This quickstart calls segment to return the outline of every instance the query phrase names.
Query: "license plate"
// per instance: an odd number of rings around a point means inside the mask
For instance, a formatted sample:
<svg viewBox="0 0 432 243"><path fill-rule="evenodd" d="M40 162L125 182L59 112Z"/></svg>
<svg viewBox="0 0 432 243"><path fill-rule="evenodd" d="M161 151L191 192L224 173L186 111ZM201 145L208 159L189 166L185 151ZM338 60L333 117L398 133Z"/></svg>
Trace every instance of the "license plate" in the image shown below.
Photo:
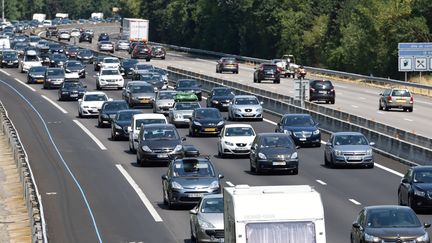
<svg viewBox="0 0 432 243"><path fill-rule="evenodd" d="M203 197L203 194L201 193L191 193L187 195L189 196L187 197L196 198Z"/></svg>
<svg viewBox="0 0 432 243"><path fill-rule="evenodd" d="M70 97L78 97L78 94L71 94Z"/></svg>
<svg viewBox="0 0 432 243"><path fill-rule="evenodd" d="M243 150L241 151L245 150L244 151L248 150L248 148L242 147L238 147L237 150Z"/></svg>
<svg viewBox="0 0 432 243"><path fill-rule="evenodd" d="M359 156L351 156L347 158L350 160L360 160L363 158Z"/></svg>
<svg viewBox="0 0 432 243"><path fill-rule="evenodd" d="M223 107L228 107L230 105L228 104L223 104L222 103Z"/></svg>
<svg viewBox="0 0 432 243"><path fill-rule="evenodd" d="M272 164L276 166L286 165L286 162L273 162Z"/></svg>
<svg viewBox="0 0 432 243"><path fill-rule="evenodd" d="M407 101L403 100L398 100L395 102L400 103L405 103Z"/></svg>
<svg viewBox="0 0 432 243"><path fill-rule="evenodd" d="M299 138L300 141L306 141L306 138Z"/></svg>
<svg viewBox="0 0 432 243"><path fill-rule="evenodd" d="M254 115L252 114L244 114L244 116L248 117L252 117Z"/></svg>
<svg viewBox="0 0 432 243"><path fill-rule="evenodd" d="M141 100L140 103L150 103L150 101L148 100Z"/></svg>
<svg viewBox="0 0 432 243"><path fill-rule="evenodd" d="M157 158L168 158L168 154L157 154Z"/></svg>
<svg viewBox="0 0 432 243"><path fill-rule="evenodd" d="M204 131L211 132L217 131L216 130L216 128L205 128Z"/></svg>
<svg viewBox="0 0 432 243"><path fill-rule="evenodd" d="M45 81L43 80L39 80L41 79L35 81L38 83L43 83Z"/></svg>
<svg viewBox="0 0 432 243"><path fill-rule="evenodd" d="M320 94L327 94L327 91L319 91Z"/></svg>

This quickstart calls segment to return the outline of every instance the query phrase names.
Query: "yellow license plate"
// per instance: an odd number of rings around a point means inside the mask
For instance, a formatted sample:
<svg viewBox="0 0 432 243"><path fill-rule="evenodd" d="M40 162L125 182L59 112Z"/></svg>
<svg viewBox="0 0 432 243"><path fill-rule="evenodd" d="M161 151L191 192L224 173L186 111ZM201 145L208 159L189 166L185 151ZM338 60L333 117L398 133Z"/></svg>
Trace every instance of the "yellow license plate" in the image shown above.
<svg viewBox="0 0 432 243"><path fill-rule="evenodd" d="M208 132L212 132L216 131L216 128L205 128L204 131Z"/></svg>
<svg viewBox="0 0 432 243"><path fill-rule="evenodd" d="M395 102L401 103L405 103L407 101L403 100L398 100Z"/></svg>
<svg viewBox="0 0 432 243"><path fill-rule="evenodd" d="M43 83L45 81L43 80L39 80L41 79L37 80L36 79L36 83Z"/></svg>
<svg viewBox="0 0 432 243"><path fill-rule="evenodd" d="M144 103L150 103L150 100L142 100L139 102Z"/></svg>

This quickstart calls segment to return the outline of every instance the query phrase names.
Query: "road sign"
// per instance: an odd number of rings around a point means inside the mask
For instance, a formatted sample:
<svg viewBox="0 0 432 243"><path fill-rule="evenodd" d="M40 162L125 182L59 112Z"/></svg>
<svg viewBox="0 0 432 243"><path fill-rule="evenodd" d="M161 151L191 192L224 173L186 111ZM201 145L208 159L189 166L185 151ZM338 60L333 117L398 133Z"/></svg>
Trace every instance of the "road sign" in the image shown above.
<svg viewBox="0 0 432 243"><path fill-rule="evenodd" d="M417 71L426 71L428 70L427 59L429 58L423 57L416 57L418 58L414 58L414 70Z"/></svg>
<svg viewBox="0 0 432 243"><path fill-rule="evenodd" d="M400 43L398 44L398 48L399 50L404 49L412 50L427 49L432 49L432 43L426 42L422 43Z"/></svg>
<svg viewBox="0 0 432 243"><path fill-rule="evenodd" d="M412 58L410 57L400 57L399 60L399 71L401 72L405 72L412 71L413 69L413 65Z"/></svg>
<svg viewBox="0 0 432 243"><path fill-rule="evenodd" d="M414 56L432 56L432 50L399 50L398 52L399 56L409 56L413 57Z"/></svg>

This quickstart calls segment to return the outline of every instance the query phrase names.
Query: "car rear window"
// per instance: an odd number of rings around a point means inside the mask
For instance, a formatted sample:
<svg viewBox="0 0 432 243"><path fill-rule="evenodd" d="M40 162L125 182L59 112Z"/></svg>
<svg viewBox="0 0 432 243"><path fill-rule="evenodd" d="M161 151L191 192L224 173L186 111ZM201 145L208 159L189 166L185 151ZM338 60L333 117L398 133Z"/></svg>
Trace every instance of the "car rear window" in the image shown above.
<svg viewBox="0 0 432 243"><path fill-rule="evenodd" d="M269 69L273 69L276 70L277 68L277 66L273 64L269 65L271 64L267 65L263 65L263 68L269 70Z"/></svg>
<svg viewBox="0 0 432 243"><path fill-rule="evenodd" d="M318 81L312 81L311 86L318 88L333 88L333 86L332 82L327 80L326 81L322 81L316 80Z"/></svg>
<svg viewBox="0 0 432 243"><path fill-rule="evenodd" d="M407 90L393 90L391 96L407 97L410 97L411 95L409 91Z"/></svg>

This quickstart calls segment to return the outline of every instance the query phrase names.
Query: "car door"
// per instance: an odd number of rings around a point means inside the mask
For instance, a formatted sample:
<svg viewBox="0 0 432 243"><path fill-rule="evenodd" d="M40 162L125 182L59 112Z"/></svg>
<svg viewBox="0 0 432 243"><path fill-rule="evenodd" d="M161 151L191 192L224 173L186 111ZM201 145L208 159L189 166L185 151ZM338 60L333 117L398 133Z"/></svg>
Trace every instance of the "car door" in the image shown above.
<svg viewBox="0 0 432 243"><path fill-rule="evenodd" d="M213 92L210 92L208 95L208 97L206 101L206 105L207 107L211 107L212 102Z"/></svg>
<svg viewBox="0 0 432 243"><path fill-rule="evenodd" d="M329 160L331 159L331 155L333 148L334 136L332 135L329 140L326 144L325 149L325 157L328 161Z"/></svg>
<svg viewBox="0 0 432 243"><path fill-rule="evenodd" d="M355 222L356 222L361 226L358 228L352 227L352 235L353 243L361 243L364 236L364 228L366 225L365 221L366 215L366 213L364 209L359 213L359 214Z"/></svg>
<svg viewBox="0 0 432 243"><path fill-rule="evenodd" d="M411 189L412 177L413 173L412 169L409 169L402 179L400 185L399 189L400 193L401 201L403 204L408 205L408 199L409 193Z"/></svg>
<svg viewBox="0 0 432 243"><path fill-rule="evenodd" d="M251 147L250 155L250 159L251 163L255 166L256 169L256 158L258 153L260 137L261 136L257 135L254 140Z"/></svg>
<svg viewBox="0 0 432 243"><path fill-rule="evenodd" d="M279 123L278 122L275 130L275 132L283 133L284 132L283 125L285 123L285 119L287 118L283 117L282 117Z"/></svg>
<svg viewBox="0 0 432 243"><path fill-rule="evenodd" d="M224 137L225 133L225 128L224 126L221 130L221 131L218 137L218 149L220 148L222 153L223 150L222 149L222 142L224 141L222 141Z"/></svg>

